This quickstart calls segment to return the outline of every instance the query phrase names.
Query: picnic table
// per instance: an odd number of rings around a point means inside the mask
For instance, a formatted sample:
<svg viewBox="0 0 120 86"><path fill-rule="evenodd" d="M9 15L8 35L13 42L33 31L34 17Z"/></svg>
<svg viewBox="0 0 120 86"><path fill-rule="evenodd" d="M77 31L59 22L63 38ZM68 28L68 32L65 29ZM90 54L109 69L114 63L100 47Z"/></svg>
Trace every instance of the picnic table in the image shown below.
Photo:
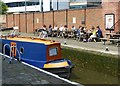
<svg viewBox="0 0 120 86"><path fill-rule="evenodd" d="M105 42L109 40L108 38L101 38L99 39L103 41L103 45L105 45Z"/></svg>
<svg viewBox="0 0 120 86"><path fill-rule="evenodd" d="M120 39L108 39L114 43L116 43L116 44L118 47L120 43Z"/></svg>
<svg viewBox="0 0 120 86"><path fill-rule="evenodd" d="M101 38L99 39L103 41L103 45L105 45L106 42L109 41L110 37L111 38L113 34L111 33L105 33L105 37L103 38Z"/></svg>
<svg viewBox="0 0 120 86"><path fill-rule="evenodd" d="M107 33L107 36L105 38L99 38L103 41L103 45L105 45L106 41L109 41L113 43L114 44L115 42L118 47L120 43L120 34ZM108 36L109 34L110 36L109 38Z"/></svg>
<svg viewBox="0 0 120 86"><path fill-rule="evenodd" d="M114 34L112 33L105 33L105 37L108 38L109 38Z"/></svg>
<svg viewBox="0 0 120 86"><path fill-rule="evenodd" d="M120 34L113 34L113 38L115 38L119 39L120 38Z"/></svg>

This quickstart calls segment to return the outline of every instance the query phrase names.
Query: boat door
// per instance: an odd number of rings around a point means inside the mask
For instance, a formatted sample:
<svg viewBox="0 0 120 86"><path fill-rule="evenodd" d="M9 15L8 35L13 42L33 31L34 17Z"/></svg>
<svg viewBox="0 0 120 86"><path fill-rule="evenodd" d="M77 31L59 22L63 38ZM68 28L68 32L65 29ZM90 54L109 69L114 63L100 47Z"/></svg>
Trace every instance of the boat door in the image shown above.
<svg viewBox="0 0 120 86"><path fill-rule="evenodd" d="M15 57L16 57L16 42L11 42L11 52L12 54L11 55Z"/></svg>

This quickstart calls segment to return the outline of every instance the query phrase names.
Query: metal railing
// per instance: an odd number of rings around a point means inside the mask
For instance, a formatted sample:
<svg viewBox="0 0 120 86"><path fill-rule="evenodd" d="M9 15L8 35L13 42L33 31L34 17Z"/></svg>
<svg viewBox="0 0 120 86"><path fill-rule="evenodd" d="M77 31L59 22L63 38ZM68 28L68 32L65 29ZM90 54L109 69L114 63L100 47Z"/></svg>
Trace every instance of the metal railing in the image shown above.
<svg viewBox="0 0 120 86"><path fill-rule="evenodd" d="M4 55L6 55L5 50L6 52L6 46L9 46L10 52L10 56L9 63L11 63L13 58L15 57L13 55L14 51L13 53L12 48L16 48L16 50L18 54L19 55L18 60L21 61L21 57L19 52L17 48L17 46L10 46L9 44L5 44L3 47L3 52L4 56L3 59L4 61L6 56Z"/></svg>

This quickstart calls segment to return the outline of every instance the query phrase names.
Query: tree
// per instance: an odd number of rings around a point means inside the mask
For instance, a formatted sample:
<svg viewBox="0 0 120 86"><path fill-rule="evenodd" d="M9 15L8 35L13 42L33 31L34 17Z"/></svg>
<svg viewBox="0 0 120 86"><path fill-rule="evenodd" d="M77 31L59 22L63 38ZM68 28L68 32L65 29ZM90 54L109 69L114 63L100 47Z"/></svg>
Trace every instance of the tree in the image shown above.
<svg viewBox="0 0 120 86"><path fill-rule="evenodd" d="M8 7L4 2L0 1L0 14L6 14L6 13L8 9Z"/></svg>

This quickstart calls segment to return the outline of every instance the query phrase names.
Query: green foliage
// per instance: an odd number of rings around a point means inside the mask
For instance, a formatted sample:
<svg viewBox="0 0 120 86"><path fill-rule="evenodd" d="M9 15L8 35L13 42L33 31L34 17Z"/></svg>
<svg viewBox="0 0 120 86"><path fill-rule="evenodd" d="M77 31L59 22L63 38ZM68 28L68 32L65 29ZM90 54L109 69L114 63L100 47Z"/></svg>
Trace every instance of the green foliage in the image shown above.
<svg viewBox="0 0 120 86"><path fill-rule="evenodd" d="M7 10L8 10L8 6L4 3L0 1L0 14L6 14Z"/></svg>

